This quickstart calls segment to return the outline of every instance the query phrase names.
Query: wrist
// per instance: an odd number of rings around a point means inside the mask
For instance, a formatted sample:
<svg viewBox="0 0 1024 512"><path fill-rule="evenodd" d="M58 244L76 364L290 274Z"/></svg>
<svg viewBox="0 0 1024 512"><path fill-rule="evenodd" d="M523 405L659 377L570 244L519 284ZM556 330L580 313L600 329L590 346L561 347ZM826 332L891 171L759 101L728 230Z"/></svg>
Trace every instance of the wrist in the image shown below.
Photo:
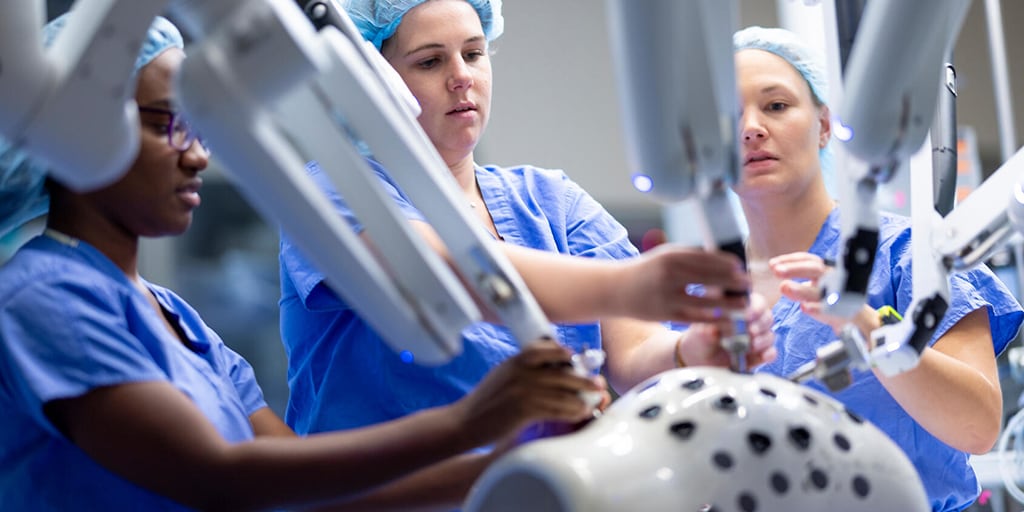
<svg viewBox="0 0 1024 512"><path fill-rule="evenodd" d="M680 334L676 338L674 345L674 351L673 349L675 366L677 368L683 368L687 366L682 356L681 349L682 342L685 335L685 332Z"/></svg>
<svg viewBox="0 0 1024 512"><path fill-rule="evenodd" d="M630 268L634 261L613 261L606 269L603 281L604 285L600 289L600 294L594 295L604 295L605 299L598 309L605 315L619 317L630 317L634 316L630 309L635 305L629 296L630 285L635 281L630 278Z"/></svg>

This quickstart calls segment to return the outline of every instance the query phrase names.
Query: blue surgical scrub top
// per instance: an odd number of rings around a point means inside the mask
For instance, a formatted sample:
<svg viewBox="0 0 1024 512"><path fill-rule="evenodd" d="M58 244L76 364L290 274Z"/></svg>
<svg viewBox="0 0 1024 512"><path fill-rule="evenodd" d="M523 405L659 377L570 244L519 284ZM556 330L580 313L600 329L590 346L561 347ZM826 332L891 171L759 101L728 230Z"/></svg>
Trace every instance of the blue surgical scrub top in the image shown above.
<svg viewBox="0 0 1024 512"><path fill-rule="evenodd" d="M80 396L95 388L144 381L167 381L189 397L228 442L242 442L254 438L249 415L266 406L250 365L223 342L182 299L169 290L145 283L190 342L188 347L170 332L147 300L106 256L82 241L69 246L45 235L29 241L0 271L0 408L4 417L0 424L0 511L73 510L177 510L186 508L136 485L100 466L57 430L44 413L43 407L49 401Z"/></svg>
<svg viewBox="0 0 1024 512"><path fill-rule="evenodd" d="M516 342L507 328L487 323L474 324L463 331L464 352L444 365L430 367L404 362L348 305L325 285L323 276L283 233L280 256L282 295L280 303L282 339L289 359L288 379L291 393L285 417L287 423L300 434L352 428L394 419L418 410L448 404L464 396L492 368L519 351ZM527 166L509 168L477 166L475 174L485 202L503 242L536 249L596 258L619 259L638 255L625 230L607 211L562 172ZM601 346L599 323L556 326L559 341L575 349ZM331 200L339 212L359 232L363 228L315 162L306 169ZM372 165L382 184L409 219L423 220L423 216L380 166Z"/></svg>
<svg viewBox="0 0 1024 512"><path fill-rule="evenodd" d="M927 432L901 408L871 371L853 371L853 385L833 395L848 407L886 432L906 453L920 475L932 507L936 511L961 510L976 499L980 490L974 471L968 463L968 454L950 447ZM987 308L993 342L993 355L999 355L1015 337L1024 316L1017 301L986 266L950 276L950 304L946 315L932 339L931 344L967 314L979 308ZM883 214L880 220L879 244L874 269L870 276L867 302L874 309L888 304L904 315L912 299L911 262L911 222L905 217ZM837 338L831 328L801 313L799 304L783 297L773 309L778 359L757 370L783 376L789 376L805 363L814 360L817 348ZM839 252L839 210L835 209L830 214L809 251L823 258L836 260ZM818 383L810 383L812 387L829 392Z"/></svg>

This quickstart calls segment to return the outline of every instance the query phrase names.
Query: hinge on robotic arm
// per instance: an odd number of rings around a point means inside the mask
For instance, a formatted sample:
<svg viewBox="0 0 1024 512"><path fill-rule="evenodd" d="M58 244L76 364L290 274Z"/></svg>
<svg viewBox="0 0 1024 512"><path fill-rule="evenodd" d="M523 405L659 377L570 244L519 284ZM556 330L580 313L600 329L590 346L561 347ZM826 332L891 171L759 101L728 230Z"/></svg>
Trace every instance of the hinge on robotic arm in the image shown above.
<svg viewBox="0 0 1024 512"><path fill-rule="evenodd" d="M833 393L849 386L852 382L852 369L865 370L869 368L869 358L867 346L857 327L848 323L841 332L839 338L817 349L815 360L808 362L787 378L792 381L800 383L813 379L820 381Z"/></svg>
<svg viewBox="0 0 1024 512"><path fill-rule="evenodd" d="M347 24L348 20L346 17L340 15L341 11L335 0L295 0L314 25L317 31L327 26L333 26L340 29Z"/></svg>
<svg viewBox="0 0 1024 512"><path fill-rule="evenodd" d="M823 278L821 288L822 300L830 313L838 316L850 318L866 303L868 282L873 269L879 237L878 218L875 206L878 183L863 162L851 161L849 171L853 171L852 167L859 167L865 170L850 186L841 186L842 202L844 210L841 219L840 251L838 265ZM837 161L844 161L844 156L840 148L836 151Z"/></svg>
<svg viewBox="0 0 1024 512"><path fill-rule="evenodd" d="M948 308L948 299L941 293L937 292L922 300L914 302L910 307L910 312L901 322L890 325L884 325L871 333L874 348L870 352L870 363L888 377L913 369L919 361L920 355L928 346Z"/></svg>
<svg viewBox="0 0 1024 512"><path fill-rule="evenodd" d="M823 346L817 350L815 360L808 362L787 378L795 382L803 382L813 379L820 381L832 392L844 389L852 383L852 369L865 370L877 367L885 376L893 376L911 370L918 364L921 354L928 345L946 312L949 303L942 293L936 294L911 305L910 314L900 319L882 320L882 326L871 333L873 348L869 348L858 328L851 323L846 325L840 333L839 339Z"/></svg>

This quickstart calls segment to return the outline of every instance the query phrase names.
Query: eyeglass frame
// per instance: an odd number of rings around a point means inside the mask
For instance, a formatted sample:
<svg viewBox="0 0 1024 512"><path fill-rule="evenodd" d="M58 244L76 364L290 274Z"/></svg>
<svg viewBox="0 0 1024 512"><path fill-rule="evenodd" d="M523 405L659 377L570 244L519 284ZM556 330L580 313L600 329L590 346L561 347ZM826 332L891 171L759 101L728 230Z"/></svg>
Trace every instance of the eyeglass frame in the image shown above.
<svg viewBox="0 0 1024 512"><path fill-rule="evenodd" d="M174 149L180 151L188 151L197 140L204 149L208 149L203 137L193 130L191 126L181 113L168 109L156 107L148 107L138 106L139 112L144 113L161 114L169 116L169 120L166 133L168 145ZM174 139L175 127L181 127L185 133L185 140L180 144L175 144Z"/></svg>

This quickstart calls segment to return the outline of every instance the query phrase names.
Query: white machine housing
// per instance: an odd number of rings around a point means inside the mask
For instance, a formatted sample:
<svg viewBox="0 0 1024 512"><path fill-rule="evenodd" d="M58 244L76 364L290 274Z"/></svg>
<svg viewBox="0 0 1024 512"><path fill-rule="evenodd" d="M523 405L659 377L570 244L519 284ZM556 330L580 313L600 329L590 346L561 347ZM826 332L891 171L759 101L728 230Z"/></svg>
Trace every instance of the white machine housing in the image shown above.
<svg viewBox="0 0 1024 512"><path fill-rule="evenodd" d="M476 483L464 509L470 512L620 512L627 509L648 512L732 510L745 511L807 510L838 512L873 510L927 511L931 508L915 469L901 449L881 430L856 416L835 399L812 389L766 374L743 375L717 368L688 368L671 370L645 381L614 402L604 415L572 435L535 441L520 447L493 464Z"/></svg>

